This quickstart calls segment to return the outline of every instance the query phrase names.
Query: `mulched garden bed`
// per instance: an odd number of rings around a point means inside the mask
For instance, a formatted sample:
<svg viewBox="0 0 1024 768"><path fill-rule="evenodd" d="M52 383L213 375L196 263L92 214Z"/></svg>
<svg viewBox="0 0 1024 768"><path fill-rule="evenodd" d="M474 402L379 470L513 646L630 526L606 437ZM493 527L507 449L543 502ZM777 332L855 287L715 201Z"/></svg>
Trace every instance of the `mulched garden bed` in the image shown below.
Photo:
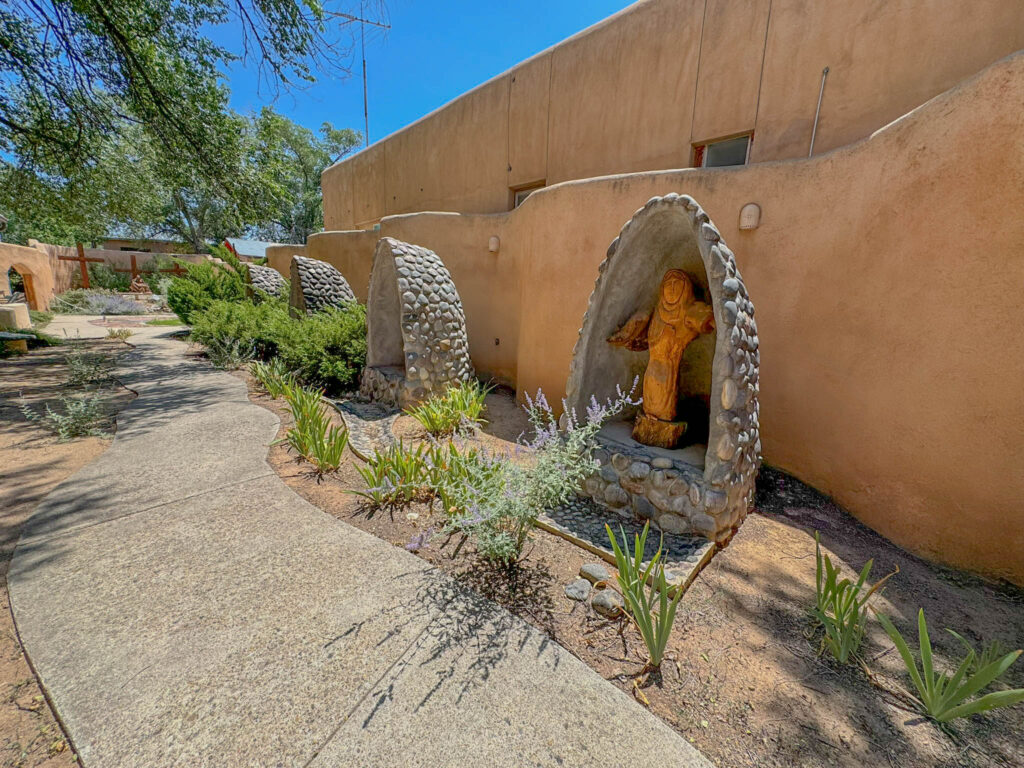
<svg viewBox="0 0 1024 768"><path fill-rule="evenodd" d="M1018 647L1024 637L1024 591L988 583L970 575L929 564L905 552L862 525L822 495L785 474L768 468L762 471L755 509L731 544L703 570L681 602L666 661L659 675L641 677L646 652L638 633L627 622L602 619L586 604L568 599L564 589L594 557L551 533L536 530L517 569L492 566L476 557L470 544L438 538L416 554L536 626L668 723L720 766L912 766L1024 766L1024 705L956 722L946 733L909 710L900 690L909 685L897 653L879 626L872 621L862 650L873 680L856 664L842 668L818 653L818 641L808 638L807 608L814 602L814 530L820 530L824 549L851 574L874 557L873 581L900 567L874 604L911 637L918 606L925 608L940 664L959 658L962 647L941 628L954 628L976 644L998 638L1007 646ZM270 449L269 461L288 485L310 502L343 521L402 547L436 521L424 503L373 513L345 489L363 487L352 457L338 473L319 482L279 444ZM523 427L515 408L501 394L489 396L488 433L477 439L490 448L509 447ZM254 391L250 381L251 399L282 417L281 436L291 423L283 404ZM418 424L401 415L391 429L406 442L416 438ZM1007 686L1024 687L1024 663L1017 663L1004 681Z"/></svg>

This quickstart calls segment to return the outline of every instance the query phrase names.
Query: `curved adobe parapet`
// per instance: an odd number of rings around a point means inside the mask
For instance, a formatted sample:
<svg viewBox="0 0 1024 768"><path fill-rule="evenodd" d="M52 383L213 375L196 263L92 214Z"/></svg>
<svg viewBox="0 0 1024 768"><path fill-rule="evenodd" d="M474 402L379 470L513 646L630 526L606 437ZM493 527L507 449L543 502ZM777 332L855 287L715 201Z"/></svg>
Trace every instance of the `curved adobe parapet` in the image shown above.
<svg viewBox="0 0 1024 768"><path fill-rule="evenodd" d="M286 286L286 282L282 275L272 268L253 264L247 265L248 280L254 300L259 301L263 293L274 297L282 296Z"/></svg>
<svg viewBox="0 0 1024 768"><path fill-rule="evenodd" d="M291 290L289 303L293 311L299 314L311 314L329 307L339 307L357 300L344 276L330 264L311 258L295 255L292 259L290 267Z"/></svg>
<svg viewBox="0 0 1024 768"><path fill-rule="evenodd" d="M724 544L740 524L753 502L754 484L760 460L758 385L759 355L754 309L730 249L701 207L690 196L671 194L654 198L637 211L610 246L591 295L574 352L567 389L567 405L582 413L591 394L601 399L613 396L617 385L625 389L646 369L648 354L610 345L607 340L638 307L654 306L661 277L669 269L681 269L691 277L699 298L712 304L717 331L700 338L687 348L682 362L681 395L709 404L707 445L671 451L641 445L628 438L628 430L605 430L602 439L608 449L597 454L603 469L586 483L585 492L607 505L654 519L665 531L698 533Z"/></svg>
<svg viewBox="0 0 1024 768"><path fill-rule="evenodd" d="M468 381L475 376L469 355L465 316L461 300L449 272L439 257L430 249L383 237L376 246L370 281L367 309L368 338L367 363L361 386L362 393L374 399L404 405L422 400L454 383Z"/></svg>

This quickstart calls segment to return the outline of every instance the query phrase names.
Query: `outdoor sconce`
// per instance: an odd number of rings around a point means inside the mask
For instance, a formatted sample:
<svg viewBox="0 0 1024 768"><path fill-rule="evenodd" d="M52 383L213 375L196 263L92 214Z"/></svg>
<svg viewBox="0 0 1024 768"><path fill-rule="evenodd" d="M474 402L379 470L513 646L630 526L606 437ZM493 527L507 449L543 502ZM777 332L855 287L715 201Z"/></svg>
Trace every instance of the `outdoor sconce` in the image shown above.
<svg viewBox="0 0 1024 768"><path fill-rule="evenodd" d="M498 253L500 246L500 238L497 236L490 236L488 244L488 251L491 253Z"/></svg>
<svg viewBox="0 0 1024 768"><path fill-rule="evenodd" d="M755 229L759 226L761 211L759 204L751 202L743 206L740 212L739 225L739 230L750 230Z"/></svg>

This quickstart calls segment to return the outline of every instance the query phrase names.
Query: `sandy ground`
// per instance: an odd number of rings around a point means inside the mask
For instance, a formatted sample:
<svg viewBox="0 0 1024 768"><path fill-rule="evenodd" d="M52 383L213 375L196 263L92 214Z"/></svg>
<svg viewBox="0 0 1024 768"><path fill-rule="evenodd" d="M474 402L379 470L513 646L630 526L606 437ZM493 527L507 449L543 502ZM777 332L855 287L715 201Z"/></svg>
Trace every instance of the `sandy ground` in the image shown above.
<svg viewBox="0 0 1024 768"><path fill-rule="evenodd" d="M111 443L110 439L89 437L62 443L40 426L25 419L18 407L22 398L38 411L49 404L57 408L59 395L67 394L65 356L68 346L38 349L25 356L0 360L0 587L2 607L0 614L0 765L54 768L78 764L25 658L13 624L7 595L6 576L9 562L22 526L41 499L60 482L99 455ZM128 391L116 386L104 392L105 409L111 414L132 397ZM112 341L81 341L90 350L115 356L128 348L123 343Z"/></svg>
<svg viewBox="0 0 1024 768"><path fill-rule="evenodd" d="M521 567L511 572L486 566L473 556L472 546L439 537L418 554L533 623L674 727L720 766L909 766L915 768L1024 765L1024 705L959 722L947 734L910 712L900 690L909 685L897 655L878 624L872 623L862 650L874 682L856 665L841 667L818 653L818 641L810 636L807 610L814 598L814 530L820 530L824 549L851 574L874 557L873 580L900 568L876 603L909 636L918 606L925 607L939 660L948 666L960 652L959 644L941 628L954 628L976 643L998 637L1005 645L1018 648L1024 635L1024 592L925 563L866 528L820 494L784 474L766 468L760 479L757 507L728 548L718 554L683 599L661 675L640 678L645 649L634 627L601 619L585 605L567 599L563 589L593 557L560 538L536 531ZM346 489L362 487L352 462L320 483L280 445L271 448L270 462L289 485L315 505L400 547L440 518L424 504L370 514ZM507 402L489 402L489 433L478 440L492 449L508 448L525 424L506 396ZM282 415L282 436L290 422L282 403L253 392L254 401ZM418 435L417 424L401 416L392 429L407 442ZM1024 663L1017 663L1003 684L1024 687Z"/></svg>

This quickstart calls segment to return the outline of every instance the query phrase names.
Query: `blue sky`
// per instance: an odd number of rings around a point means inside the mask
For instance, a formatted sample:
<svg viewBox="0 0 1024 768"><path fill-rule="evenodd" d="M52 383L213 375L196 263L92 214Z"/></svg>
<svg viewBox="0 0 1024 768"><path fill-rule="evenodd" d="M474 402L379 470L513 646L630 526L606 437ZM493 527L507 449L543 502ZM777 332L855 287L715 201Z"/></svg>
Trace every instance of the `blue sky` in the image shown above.
<svg viewBox="0 0 1024 768"><path fill-rule="evenodd" d="M387 10L392 29L385 34L367 31L367 66L371 141L379 140L515 64L631 4L628 0L520 0L514 3L485 0L387 0ZM276 109L297 122L317 130L323 121L363 131L362 87L357 47L351 62L352 74L346 80L327 72L305 90L280 93L273 102L273 93L259 93L254 71L234 65L227 81L232 91L231 107L245 113L272 102ZM215 36L226 40L227 27ZM350 1L346 11L359 6Z"/></svg>

